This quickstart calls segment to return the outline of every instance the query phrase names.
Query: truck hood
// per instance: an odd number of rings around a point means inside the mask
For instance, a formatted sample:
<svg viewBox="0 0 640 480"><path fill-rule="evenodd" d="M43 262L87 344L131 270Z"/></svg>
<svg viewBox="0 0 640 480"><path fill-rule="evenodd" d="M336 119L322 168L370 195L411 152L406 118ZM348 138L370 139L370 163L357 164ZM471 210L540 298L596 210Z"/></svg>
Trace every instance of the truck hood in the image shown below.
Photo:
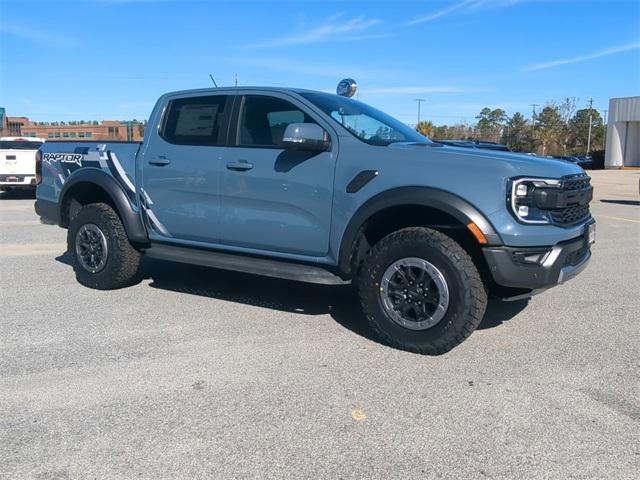
<svg viewBox="0 0 640 480"><path fill-rule="evenodd" d="M507 170L510 176L528 175L553 178L584 173L584 169L573 163L560 160L509 152L446 146L433 146L429 144L393 143L387 147L400 150L412 156L418 155L424 158L432 155L441 158L443 162L455 160L455 164L468 163L476 167L480 164L486 165L489 169L494 168L503 172Z"/></svg>

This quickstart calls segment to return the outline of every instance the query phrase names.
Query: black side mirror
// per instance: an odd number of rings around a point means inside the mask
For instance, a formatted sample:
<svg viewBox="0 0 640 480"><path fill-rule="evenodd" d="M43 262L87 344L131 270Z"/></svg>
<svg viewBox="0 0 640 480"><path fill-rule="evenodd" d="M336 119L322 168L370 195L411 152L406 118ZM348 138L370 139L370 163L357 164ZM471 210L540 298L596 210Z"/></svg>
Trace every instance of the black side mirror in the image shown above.
<svg viewBox="0 0 640 480"><path fill-rule="evenodd" d="M315 151L319 152L329 150L331 145L328 134L319 125L312 123L292 123L287 126L283 135L282 144L287 149L307 151Z"/></svg>

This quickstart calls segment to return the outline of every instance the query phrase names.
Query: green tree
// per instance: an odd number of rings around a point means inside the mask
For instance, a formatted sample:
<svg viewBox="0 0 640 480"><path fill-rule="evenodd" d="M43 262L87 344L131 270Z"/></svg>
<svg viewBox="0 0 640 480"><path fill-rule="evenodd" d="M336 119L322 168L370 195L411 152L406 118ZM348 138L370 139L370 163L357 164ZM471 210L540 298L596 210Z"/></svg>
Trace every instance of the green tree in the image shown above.
<svg viewBox="0 0 640 480"><path fill-rule="evenodd" d="M532 135L532 130L531 126L524 116L519 112L517 112L508 120L504 127L501 141L508 146L511 150L519 152L528 152L533 150L535 146L534 139Z"/></svg>
<svg viewBox="0 0 640 480"><path fill-rule="evenodd" d="M506 112L502 109L498 108L493 110L485 106L476 117L478 121L476 128L478 131L481 140L498 141L501 135L503 127L507 119Z"/></svg>
<svg viewBox="0 0 640 480"><path fill-rule="evenodd" d="M548 155L553 147L561 144L559 139L563 132L565 125L563 121L559 110L556 105L550 104L543 108L541 112L537 114L534 120L535 130L535 138L539 141L541 149L540 153L543 155Z"/></svg>
<svg viewBox="0 0 640 480"><path fill-rule="evenodd" d="M604 143L604 139L605 131L603 127L603 120L598 111L594 109L585 108L576 111L574 116L569 121L568 127L570 132L570 147L573 153L580 154L586 153L589 133L589 118L591 114L591 149L603 147Z"/></svg>

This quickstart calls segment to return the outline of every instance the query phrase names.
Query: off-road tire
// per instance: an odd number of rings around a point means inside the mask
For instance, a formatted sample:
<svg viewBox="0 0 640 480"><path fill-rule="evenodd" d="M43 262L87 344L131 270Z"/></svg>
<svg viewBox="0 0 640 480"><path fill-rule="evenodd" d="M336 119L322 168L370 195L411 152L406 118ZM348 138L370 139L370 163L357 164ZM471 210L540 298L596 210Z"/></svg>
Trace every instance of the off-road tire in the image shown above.
<svg viewBox="0 0 640 480"><path fill-rule="evenodd" d="M487 303L487 294L479 273L470 256L460 245L451 238L433 229L420 227L411 227L394 232L383 238L372 247L358 273L357 283L362 309L372 329L382 342L396 348L422 354L435 355L446 353L464 341L479 325L483 317ZM394 321L385 311L382 304L380 288L382 278L386 269L396 261L408 257L417 257L433 264L444 275L449 292L449 304L445 315L437 324L424 330L412 330L404 327Z"/></svg>
<svg viewBox="0 0 640 480"><path fill-rule="evenodd" d="M83 206L70 221L67 237L67 251L71 258L77 281L87 287L102 290L118 289L131 285L137 279L141 257L141 253L130 244L126 231L118 215L111 206L104 203L94 203ZM76 254L76 239L78 230L85 224L94 224L101 230L106 238L107 248L107 258L104 267L96 273L92 273L84 268L80 263Z"/></svg>

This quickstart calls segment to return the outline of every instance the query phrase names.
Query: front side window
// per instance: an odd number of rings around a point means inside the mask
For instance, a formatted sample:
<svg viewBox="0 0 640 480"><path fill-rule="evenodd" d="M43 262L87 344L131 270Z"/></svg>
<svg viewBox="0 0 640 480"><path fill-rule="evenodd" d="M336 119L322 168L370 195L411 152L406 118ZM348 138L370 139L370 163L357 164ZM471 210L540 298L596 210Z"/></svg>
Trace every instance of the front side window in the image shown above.
<svg viewBox="0 0 640 480"><path fill-rule="evenodd" d="M379 110L358 101L336 95L319 93L306 92L300 94L305 98L310 101L360 140L370 145L383 146L398 142L427 143L428 139L405 124Z"/></svg>
<svg viewBox="0 0 640 480"><path fill-rule="evenodd" d="M281 148L283 135L288 125L294 123L316 123L311 117L290 102L279 98L266 96L247 96L244 100L240 118L237 143L241 146L256 146Z"/></svg>
<svg viewBox="0 0 640 480"><path fill-rule="evenodd" d="M172 144L211 146L222 145L221 132L221 121L228 97L220 95L211 96L192 97L174 100L170 102L162 135L165 140Z"/></svg>

